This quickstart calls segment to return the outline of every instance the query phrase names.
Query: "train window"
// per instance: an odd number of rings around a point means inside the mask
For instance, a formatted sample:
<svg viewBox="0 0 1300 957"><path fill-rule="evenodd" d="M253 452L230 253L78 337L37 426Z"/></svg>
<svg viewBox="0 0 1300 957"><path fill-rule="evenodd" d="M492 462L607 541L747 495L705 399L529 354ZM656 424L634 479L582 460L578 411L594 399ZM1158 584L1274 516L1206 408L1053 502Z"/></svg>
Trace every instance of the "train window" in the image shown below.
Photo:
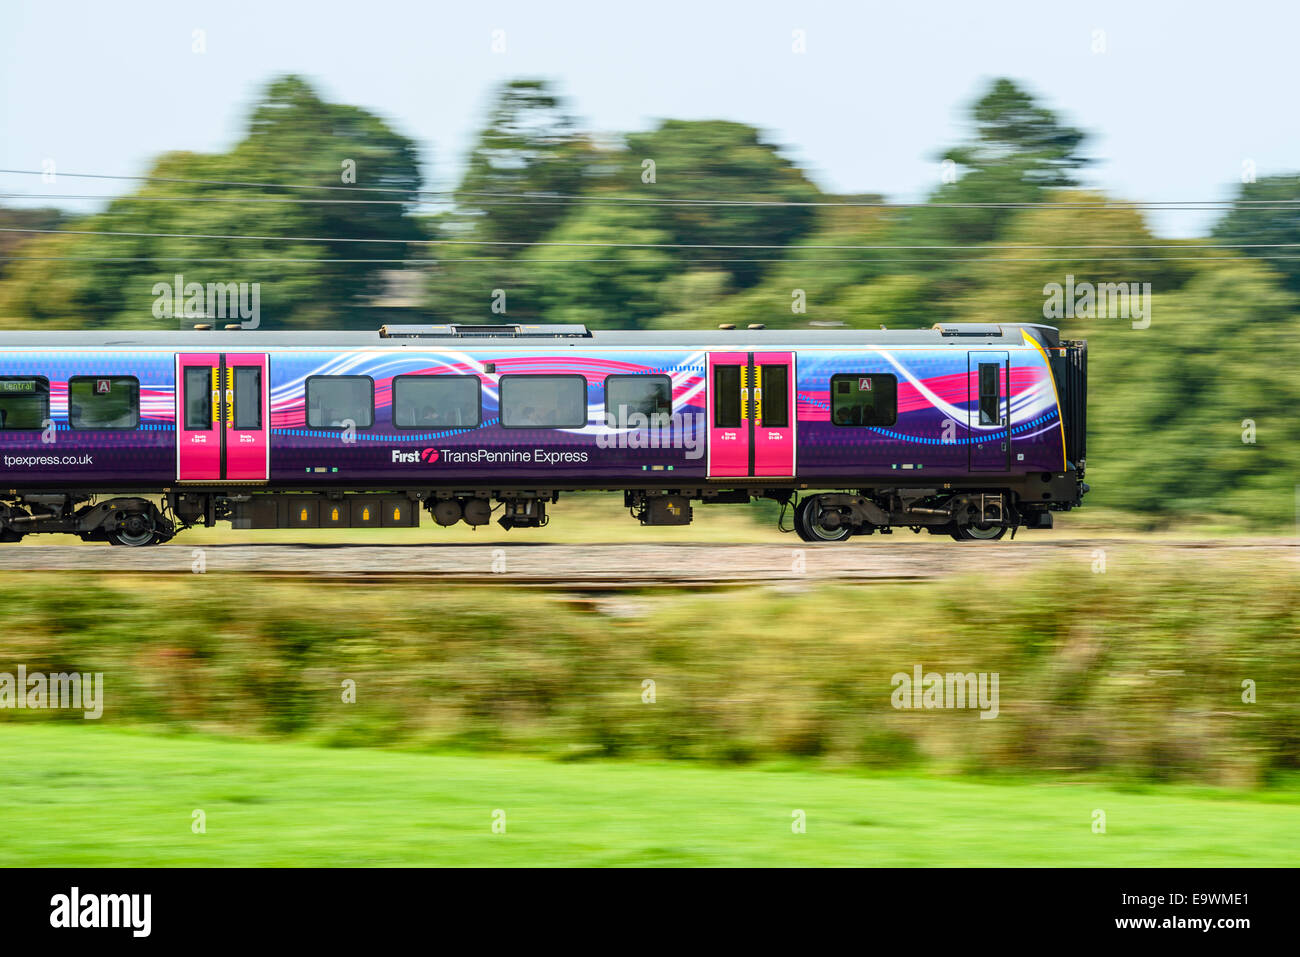
<svg viewBox="0 0 1300 957"><path fill-rule="evenodd" d="M1001 363L986 363L980 362L978 366L979 404L980 425L995 425L1000 423L1000 406L1001 392L999 383Z"/></svg>
<svg viewBox="0 0 1300 957"><path fill-rule="evenodd" d="M139 419L139 383L137 378L128 376L79 376L68 379L68 412L70 428L80 430L127 430L137 428Z"/></svg>
<svg viewBox="0 0 1300 957"><path fill-rule="evenodd" d="M262 403L261 368L256 366L234 366L233 425L236 430L260 430L262 426Z"/></svg>
<svg viewBox="0 0 1300 957"><path fill-rule="evenodd" d="M714 428L738 428L741 424L742 413L741 394L741 367L737 365L716 365L714 369Z"/></svg>
<svg viewBox="0 0 1300 957"><path fill-rule="evenodd" d="M351 426L358 429L370 429L374 424L374 382L370 376L309 376L306 381L307 424L310 428L329 429L345 429Z"/></svg>
<svg viewBox="0 0 1300 957"><path fill-rule="evenodd" d="M215 375L213 368L208 366L186 367L184 369L184 429L188 431L211 430L213 418L212 399L213 380Z"/></svg>
<svg viewBox="0 0 1300 957"><path fill-rule="evenodd" d="M457 428L473 428L481 424L481 386L477 375L405 375L395 377L393 381L392 405L394 426L399 429Z"/></svg>
<svg viewBox="0 0 1300 957"><path fill-rule="evenodd" d="M503 375L500 380L500 397L501 425L510 428L581 428L587 425L586 380L582 375Z"/></svg>
<svg viewBox="0 0 1300 957"><path fill-rule="evenodd" d="M612 427L627 427L631 416L635 414L645 416L646 424L666 421L672 412L672 381L668 375L652 374L636 375L610 375L605 378L605 405L607 422Z"/></svg>
<svg viewBox="0 0 1300 957"><path fill-rule="evenodd" d="M887 374L845 374L831 376L831 417L834 424L841 426L883 427L893 425L897 417L897 381L895 376Z"/></svg>
<svg viewBox="0 0 1300 957"><path fill-rule="evenodd" d="M42 430L49 417L49 379L34 376L20 377L0 376L0 431L15 431Z"/></svg>
<svg viewBox="0 0 1300 957"><path fill-rule="evenodd" d="M762 365L761 370L761 405L762 425L773 428L789 428L789 402L788 369L787 365Z"/></svg>

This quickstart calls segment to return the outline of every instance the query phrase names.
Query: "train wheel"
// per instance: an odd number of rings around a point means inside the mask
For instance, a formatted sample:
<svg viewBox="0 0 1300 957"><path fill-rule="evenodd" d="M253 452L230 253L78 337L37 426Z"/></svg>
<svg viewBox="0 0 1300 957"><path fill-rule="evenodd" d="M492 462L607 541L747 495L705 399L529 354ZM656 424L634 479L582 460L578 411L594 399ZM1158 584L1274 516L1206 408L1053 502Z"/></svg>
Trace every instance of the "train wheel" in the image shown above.
<svg viewBox="0 0 1300 957"><path fill-rule="evenodd" d="M159 534L152 516L146 512L131 512L120 521L117 528L107 533L107 537L110 543L117 546L138 547L155 544L164 539Z"/></svg>
<svg viewBox="0 0 1300 957"><path fill-rule="evenodd" d="M852 536L852 529L847 526L827 528L818 523L820 509L816 497L802 500L796 508L794 522L795 528L801 539L807 542L841 542Z"/></svg>
<svg viewBox="0 0 1300 957"><path fill-rule="evenodd" d="M796 504L793 517L793 527L795 532L800 539L805 542L813 541L805 530L803 519L803 515L810 499L804 499Z"/></svg>
<svg viewBox="0 0 1300 957"><path fill-rule="evenodd" d="M951 534L954 539L960 541L976 540L989 541L1001 539L1005 535L1007 530L1006 526L994 525L982 525L973 524L957 526Z"/></svg>

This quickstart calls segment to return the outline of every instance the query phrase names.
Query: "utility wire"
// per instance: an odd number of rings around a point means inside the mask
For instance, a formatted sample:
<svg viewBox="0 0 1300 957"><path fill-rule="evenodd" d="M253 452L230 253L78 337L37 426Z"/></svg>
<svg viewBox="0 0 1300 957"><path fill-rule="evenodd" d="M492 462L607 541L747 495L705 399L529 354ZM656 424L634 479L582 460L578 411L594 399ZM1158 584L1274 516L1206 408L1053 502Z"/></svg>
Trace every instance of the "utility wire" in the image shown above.
<svg viewBox="0 0 1300 957"><path fill-rule="evenodd" d="M159 203L200 203L296 205L423 206L454 205L452 200L336 199L289 197L217 196L144 196L96 194L60 194L0 193L0 199L39 201L60 200ZM971 203L773 203L754 201L692 201L689 206L712 207L802 206L858 206L891 209L938 208L948 209L1025 208L1092 209L1130 209L1153 208L1162 211L1200 211L1221 212L1232 208L1232 202L1204 201L1198 205L1183 204L1175 207L1133 202L1017 204ZM683 205L675 200L623 200L591 198L557 199L489 199L473 203L475 207L484 206L569 207L575 205L622 205L626 203L650 207ZM1260 211L1300 211L1300 200L1276 200L1267 205L1252 205L1250 209Z"/></svg>
<svg viewBox="0 0 1300 957"><path fill-rule="evenodd" d="M52 174L39 170L0 169L0 174L45 176L163 183L283 189L394 193L409 197L422 196L453 197L430 202L419 202L413 199L387 201L398 205L428 205L458 202L458 197L474 196L527 201L520 205L567 205L573 203L595 204L805 207L926 208L978 209L1069 208L1161 209L1216 210L1241 205L1273 207L1284 204L1300 204L1300 197L1292 200L1249 200L1141 201L1107 200L1095 202L1066 203L1047 201L1023 201L982 203L902 202L839 200L829 201L737 200L531 192L517 193L493 191L433 190L411 188L277 183L63 172ZM82 198L131 199L155 199L147 197L114 197L94 196ZM1292 205L1285 205L1278 208L1291 209Z"/></svg>
<svg viewBox="0 0 1300 957"><path fill-rule="evenodd" d="M977 251L990 250L1113 250L1141 249L1185 251L1194 250L1298 248L1300 243L1273 243L1035 244L930 245L872 244L736 244L714 243L636 243L605 241L568 242L539 240L533 241L286 236L55 229L22 227L0 227L0 232L70 235L108 236L130 238L167 238L233 241L260 241L334 243L363 243L397 245L436 246L444 245L461 246L660 249L717 249L801 251L812 250L845 250L866 251L899 250Z"/></svg>
<svg viewBox="0 0 1300 957"><path fill-rule="evenodd" d="M567 259L532 259L524 260L502 257L438 258L430 259L384 258L234 257L146 256L138 257L26 256L2 256L0 262L49 261L106 262L113 263L156 262L246 263L397 264L412 266L435 266L448 263L467 264L479 263L497 265L620 263L626 265L627 260L616 258ZM766 263L779 265L882 264L1044 263L1117 262L1246 262L1241 256L1207 256L1165 257L1119 256L1113 257L1007 258L982 257L956 260L923 258L883 259L867 258L841 259L713 258L689 260L690 265L707 264ZM1250 256L1250 261L1260 260L1283 261L1300 260L1300 256L1272 255Z"/></svg>

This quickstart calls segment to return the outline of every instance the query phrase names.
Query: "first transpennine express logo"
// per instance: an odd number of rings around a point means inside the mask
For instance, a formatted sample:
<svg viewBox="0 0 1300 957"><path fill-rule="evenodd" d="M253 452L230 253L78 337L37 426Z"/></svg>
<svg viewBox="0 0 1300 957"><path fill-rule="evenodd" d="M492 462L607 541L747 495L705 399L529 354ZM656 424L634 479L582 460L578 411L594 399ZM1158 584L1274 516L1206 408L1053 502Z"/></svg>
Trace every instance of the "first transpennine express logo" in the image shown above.
<svg viewBox="0 0 1300 957"><path fill-rule="evenodd" d="M393 464L431 465L437 463L454 466L485 464L517 464L537 466L550 466L587 463L590 455L586 449L575 450L519 449L437 449L431 447L421 450L391 449L391 460Z"/></svg>

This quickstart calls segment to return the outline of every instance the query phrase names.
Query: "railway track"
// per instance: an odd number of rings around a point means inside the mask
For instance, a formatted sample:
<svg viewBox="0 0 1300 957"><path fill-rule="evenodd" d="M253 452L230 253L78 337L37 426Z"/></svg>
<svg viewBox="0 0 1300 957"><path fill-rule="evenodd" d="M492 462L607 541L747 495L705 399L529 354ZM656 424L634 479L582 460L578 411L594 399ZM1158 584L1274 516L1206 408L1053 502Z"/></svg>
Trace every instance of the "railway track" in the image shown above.
<svg viewBox="0 0 1300 957"><path fill-rule="evenodd" d="M168 545L143 550L81 545L34 545L0 549L0 573L67 571L117 575L175 576L180 575L256 576L268 580L308 580L363 586L441 585L526 587L586 591L610 591L671 588L726 589L758 583L795 586L818 582L873 583L925 581L960 574L1011 575L1027 572L1046 563L1077 562L1090 570L1103 550L1110 570L1120 570L1131 555L1182 563L1215 559L1234 554L1300 561L1300 541L1276 539L1215 539L1164 541L1132 539L1042 539L1013 542L969 543L877 540L846 545L764 544L546 544L314 545L294 544Z"/></svg>

